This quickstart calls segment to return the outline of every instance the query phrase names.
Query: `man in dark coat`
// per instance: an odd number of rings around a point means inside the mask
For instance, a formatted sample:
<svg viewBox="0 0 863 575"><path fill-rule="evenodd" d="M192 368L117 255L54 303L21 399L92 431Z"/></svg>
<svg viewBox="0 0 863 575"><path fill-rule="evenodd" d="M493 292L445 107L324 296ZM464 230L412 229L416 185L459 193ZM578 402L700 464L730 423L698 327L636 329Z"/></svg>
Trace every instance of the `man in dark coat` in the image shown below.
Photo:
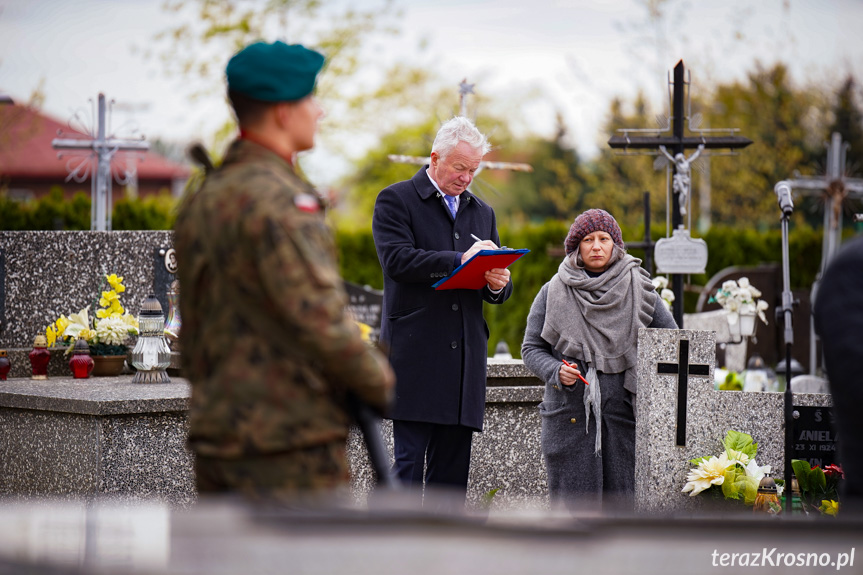
<svg viewBox="0 0 863 575"><path fill-rule="evenodd" d="M863 243L863 237L858 237L847 243L829 265L820 283L814 307L815 327L822 341L826 371L832 396L840 460L845 476L844 491L841 495L843 512L863 513L863 420L860 416L860 407L863 402L863 378L860 367L860 359L863 355Z"/></svg>
<svg viewBox="0 0 863 575"><path fill-rule="evenodd" d="M513 293L508 269L491 269L485 274L486 286L476 290L435 290L431 286L482 249L496 249L499 239L493 209L466 189L490 147L486 139L467 118L455 117L441 127L433 144L430 165L424 166L409 180L389 186L378 194L373 217L374 240L384 275L384 296L381 338L397 377L395 403L392 409L396 474L406 485L448 486L464 494L467 485L473 431L482 431L485 402L488 329L482 314L483 301L500 305Z"/></svg>

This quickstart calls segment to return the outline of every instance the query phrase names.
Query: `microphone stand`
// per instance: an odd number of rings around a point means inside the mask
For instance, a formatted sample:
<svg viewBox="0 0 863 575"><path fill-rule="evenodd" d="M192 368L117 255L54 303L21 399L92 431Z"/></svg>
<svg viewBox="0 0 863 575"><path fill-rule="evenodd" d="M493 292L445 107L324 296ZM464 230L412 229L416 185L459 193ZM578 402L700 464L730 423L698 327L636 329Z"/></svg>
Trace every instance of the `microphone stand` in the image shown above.
<svg viewBox="0 0 863 575"><path fill-rule="evenodd" d="M793 395L791 389L791 357L793 341L793 328L792 324L793 298L790 286L790 267L788 229L789 220L793 210L789 183L781 180L775 187L782 213L781 225L782 229L782 261L783 279L782 308L776 312L778 317L782 314L784 330L784 338L786 353L785 375L786 387L784 394L785 434L785 512L789 517L792 512L792 466L791 461L793 453L792 448L794 443L793 424Z"/></svg>

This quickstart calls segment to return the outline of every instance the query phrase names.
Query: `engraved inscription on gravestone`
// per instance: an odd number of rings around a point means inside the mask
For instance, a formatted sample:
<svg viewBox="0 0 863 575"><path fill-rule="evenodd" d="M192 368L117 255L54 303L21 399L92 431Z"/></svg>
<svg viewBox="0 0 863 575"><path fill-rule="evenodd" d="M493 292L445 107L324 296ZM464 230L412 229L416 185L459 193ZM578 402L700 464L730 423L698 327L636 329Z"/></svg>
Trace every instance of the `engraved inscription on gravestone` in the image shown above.
<svg viewBox="0 0 863 575"><path fill-rule="evenodd" d="M375 343L379 342L381 324L383 292L366 286L361 286L346 281L344 284L349 300L347 307L349 312L354 319L371 327L370 340Z"/></svg>
<svg viewBox="0 0 863 575"><path fill-rule="evenodd" d="M792 409L800 416L793 420L794 443L792 447L794 459L806 460L812 466L822 466L839 463L836 458L836 438L832 418L832 413L829 407L796 406Z"/></svg>
<svg viewBox="0 0 863 575"><path fill-rule="evenodd" d="M704 273L708 257L708 251L706 242L699 238L694 239L690 237L689 231L684 229L674 230L671 238L662 238L655 244L654 256L658 273L673 274L699 274Z"/></svg>

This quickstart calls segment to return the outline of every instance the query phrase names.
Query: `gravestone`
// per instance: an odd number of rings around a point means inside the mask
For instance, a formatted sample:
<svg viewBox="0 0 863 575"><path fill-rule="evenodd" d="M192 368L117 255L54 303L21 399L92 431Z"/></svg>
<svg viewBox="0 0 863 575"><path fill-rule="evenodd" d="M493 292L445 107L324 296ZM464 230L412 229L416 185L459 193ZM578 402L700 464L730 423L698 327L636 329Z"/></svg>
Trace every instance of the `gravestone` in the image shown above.
<svg viewBox="0 0 863 575"><path fill-rule="evenodd" d="M816 406L812 407L798 406L794 408L796 415L793 425L794 433L793 458L805 460L812 466L822 467L839 462L836 458L836 436L832 410L827 407Z"/></svg>
<svg viewBox="0 0 863 575"><path fill-rule="evenodd" d="M357 321L371 327L370 340L376 344L379 340L381 327L383 296L383 291L345 281L344 285L348 298L347 308L351 316Z"/></svg>
<svg viewBox="0 0 863 575"><path fill-rule="evenodd" d="M29 375L30 366L27 357L35 337L62 314L76 313L86 306L90 306L89 317L94 317L101 289L105 288L104 275L114 273L123 277L126 290L122 295L122 304L132 315L137 315L143 301L149 293L155 293L163 306L163 311L168 312L167 290L173 277L165 262L173 243L173 231L125 231L103 232L81 231L1 231L0 236L0 251L4 254L0 266L0 349L7 349L12 363L11 378ZM61 351L49 362L49 375L70 375Z"/></svg>
<svg viewBox="0 0 863 575"><path fill-rule="evenodd" d="M782 393L760 392L719 391L713 389L713 374L715 367L715 332L690 330L640 329L638 343L638 395L637 399L635 492L636 510L648 512L669 512L701 509L706 499L681 493L691 466L690 460L705 456L718 455L722 450L722 442L728 430L748 433L758 445L757 463L762 466L770 465L775 478L784 474L785 446L784 398ZM794 394L795 409L830 406L831 400L827 394ZM681 421L677 411L685 404L685 421ZM700 375L706 370L699 366L696 374L693 366L707 365L707 375ZM685 379L681 374L681 365L687 366Z"/></svg>

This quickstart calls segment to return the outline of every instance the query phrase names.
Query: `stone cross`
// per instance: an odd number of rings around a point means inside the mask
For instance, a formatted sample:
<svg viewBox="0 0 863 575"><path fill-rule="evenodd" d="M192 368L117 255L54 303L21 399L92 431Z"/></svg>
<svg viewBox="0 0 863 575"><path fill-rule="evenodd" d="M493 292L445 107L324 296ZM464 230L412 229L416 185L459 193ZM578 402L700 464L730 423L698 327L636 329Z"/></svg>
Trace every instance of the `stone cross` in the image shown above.
<svg viewBox="0 0 863 575"><path fill-rule="evenodd" d="M719 391L714 389L715 351L716 332L641 328L638 337L635 497L636 508L641 511L675 511L700 508L705 498L682 493L691 464L690 460L705 456L718 456L722 450L722 441L729 429L750 434L758 445L757 463L762 466L770 465L776 477L783 472L785 452L784 398L782 393L761 392ZM681 408L679 394L681 365L688 366L687 394L685 402L686 421L676 423L670 415ZM830 396L826 394L794 394L794 406L830 406ZM677 441L678 427L685 426L686 440L683 446ZM667 377L675 372L678 377Z"/></svg>
<svg viewBox="0 0 863 575"><path fill-rule="evenodd" d="M92 158L96 157L96 168L91 179L91 231L110 231L112 214L111 202L112 198L112 178L111 162L114 155L120 151L131 151L146 152L150 145L143 141L143 137L135 140L123 139L107 134L106 123L106 106L104 94L100 93L98 97L98 114L96 127L91 139L54 139L51 144L55 150L89 150L85 157L76 163L70 162L67 167L69 171L66 181L74 179L78 182L85 181L92 170ZM134 178L134 170L127 169L122 184ZM57 156L63 158L62 152Z"/></svg>
<svg viewBox="0 0 863 575"><path fill-rule="evenodd" d="M608 142L610 148L621 149L627 154L632 150L652 150L648 154L657 154L663 151L672 158L676 177L678 173L677 157L682 158L687 170L689 166L685 155L686 149L734 149L746 147L753 142L749 139L733 135L719 136L709 136L705 133L719 131L734 133L733 129L713 130L698 129L693 126L692 119L685 113L685 104L688 94L683 61L681 59L674 69L673 81L671 125L658 129L624 129L622 136L612 136ZM672 290L675 294L672 311L678 326L683 325L683 275L679 274L671 274ZM672 230L677 230L682 224L682 216L685 212L685 197L676 189L670 207ZM684 137L685 120L689 120L689 130L699 135ZM690 160L695 159L702 151L697 151ZM663 135L670 127L671 135ZM630 135L634 133L647 135Z"/></svg>

